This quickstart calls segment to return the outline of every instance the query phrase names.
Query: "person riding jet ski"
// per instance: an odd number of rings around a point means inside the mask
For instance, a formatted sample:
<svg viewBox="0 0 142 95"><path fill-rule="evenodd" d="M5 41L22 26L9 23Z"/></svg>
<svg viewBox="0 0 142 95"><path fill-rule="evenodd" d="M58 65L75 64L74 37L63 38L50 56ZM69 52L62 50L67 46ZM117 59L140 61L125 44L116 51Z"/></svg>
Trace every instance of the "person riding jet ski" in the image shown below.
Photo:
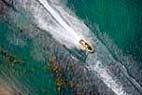
<svg viewBox="0 0 142 95"><path fill-rule="evenodd" d="M92 53L95 51L94 47L86 41L82 39L79 41L81 49L86 51Z"/></svg>

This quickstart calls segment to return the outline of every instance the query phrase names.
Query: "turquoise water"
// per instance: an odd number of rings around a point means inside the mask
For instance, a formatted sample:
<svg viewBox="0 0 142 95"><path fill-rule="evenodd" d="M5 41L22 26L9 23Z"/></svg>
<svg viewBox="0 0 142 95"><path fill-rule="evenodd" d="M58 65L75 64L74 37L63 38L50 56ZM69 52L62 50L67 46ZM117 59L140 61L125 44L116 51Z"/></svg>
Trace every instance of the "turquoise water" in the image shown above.
<svg viewBox="0 0 142 95"><path fill-rule="evenodd" d="M14 34L18 36L20 33L18 29L19 28L14 28L6 23L2 22L0 22L0 50L1 48L16 58L16 60L20 60L22 63L17 64L13 64L5 59L2 55L1 53L0 56L0 78L4 76L8 76L10 79L10 83L12 83L15 81L20 81L20 85L23 84L28 87L29 92L30 90L30 95L31 95L31 92L34 95L55 95L57 94L55 86L55 81L53 77L53 74L48 71L47 63L46 63L42 61L36 61L30 56L32 56L30 52L32 47L33 47L32 43L34 43L30 40L25 40L26 44L27 42L26 46L22 47L12 45L9 41L8 39L9 35L10 35ZM14 76L14 80L13 78Z"/></svg>
<svg viewBox="0 0 142 95"><path fill-rule="evenodd" d="M74 11L79 18L84 20L86 22L84 23L89 23L92 27L96 27L93 25L97 24L99 26L100 32L105 33L109 36L109 38L113 40L114 42L118 47L118 48L122 49L125 54L129 54L134 56L132 57L137 60L142 61L142 5L141 7L142 1L140 0L78 0L68 0L68 1L67 5Z"/></svg>
<svg viewBox="0 0 142 95"><path fill-rule="evenodd" d="M96 25L97 24L98 25L100 30L99 32L106 33L114 42L118 47L118 48L122 49L125 54L128 54L133 55L133 58L138 61L142 61L142 11L141 13L142 9L141 3L142 3L140 0L109 0L68 0L67 6L71 8L73 12L75 12L79 19L80 19L84 20L87 25L93 30L92 27ZM9 75L9 73L13 75L16 79L17 80L21 82L21 84L28 85L30 89L29 89L33 95L57 95L57 89L55 83L55 78L54 78L52 73L47 69L47 64L49 64L42 61L36 61L30 56L32 56L30 52L33 46L34 41L33 43L31 39L25 39L26 44L23 48L16 46L12 45L9 41L7 37L11 34L19 35L20 34L18 28L14 29L12 27L14 26L10 26L4 22L0 22L0 47L4 49L12 55L16 57L18 59L24 62L24 64L17 64L13 66L12 64L7 64L7 62L1 58L1 54L0 57L0 70L1 70L6 73L5 74ZM21 27L24 22L24 20L21 24Z"/></svg>

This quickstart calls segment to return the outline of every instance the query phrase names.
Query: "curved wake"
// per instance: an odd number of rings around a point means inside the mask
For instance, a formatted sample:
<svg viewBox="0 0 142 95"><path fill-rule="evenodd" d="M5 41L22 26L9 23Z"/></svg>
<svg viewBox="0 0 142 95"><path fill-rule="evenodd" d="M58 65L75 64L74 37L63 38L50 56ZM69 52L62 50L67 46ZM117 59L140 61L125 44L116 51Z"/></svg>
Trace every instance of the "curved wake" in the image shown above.
<svg viewBox="0 0 142 95"><path fill-rule="evenodd" d="M86 39L92 42L95 47L96 45L96 52L92 54L89 54L86 61L86 66L94 75L94 72L97 73L97 77L103 81L105 85L112 90L115 94L120 95L141 95L142 87L135 81L130 77L126 70L123 69L126 68L122 66L120 62L117 62L108 50L104 44L100 41L98 39L94 34L90 32L89 28L81 21L74 16L68 13L59 2L58 0L15 0L16 3L17 1L19 5L25 10L30 13L32 22L38 27L42 30L43 30L53 36L54 40L55 39L62 44L69 48L78 48L79 50L79 40L82 39ZM110 70L114 68L114 69L116 69L112 71ZM115 71L116 70L118 70L118 71L119 72Z"/></svg>

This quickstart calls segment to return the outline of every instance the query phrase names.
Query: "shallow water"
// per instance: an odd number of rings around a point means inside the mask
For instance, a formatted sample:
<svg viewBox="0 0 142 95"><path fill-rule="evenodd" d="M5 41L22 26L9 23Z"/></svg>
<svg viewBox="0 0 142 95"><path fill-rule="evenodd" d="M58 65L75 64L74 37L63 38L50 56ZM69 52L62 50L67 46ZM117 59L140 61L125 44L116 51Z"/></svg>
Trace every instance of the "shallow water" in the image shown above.
<svg viewBox="0 0 142 95"><path fill-rule="evenodd" d="M57 8L59 8L57 13L62 15L63 20L67 22L71 27L81 33L83 29L84 35L90 39L92 43L96 48L96 52L93 54L86 54L86 60L81 61L80 57L76 57L82 52L68 48L68 49L63 46L61 41L58 41L60 36L65 37L60 35L53 37L52 38L50 33L55 32L56 28L65 33L62 29L58 22L55 26L54 24L47 22L51 19L51 21L56 22L55 19L51 18L48 20L45 16L51 16L43 10L41 11L41 6L38 8L42 15L45 14L40 18L36 18L36 20L32 18L33 12L35 16L36 11L31 11L30 8L25 6L29 13L28 14L26 10L22 10L22 8L15 4L16 8L22 12L16 12L9 8L7 13L1 21L0 41L1 41L0 45L2 49L2 51L6 52L9 56L13 56L20 64L13 64L5 55L1 54L1 60L0 58L1 66L1 78L6 81L7 81L8 85L14 85L14 88L20 88L16 90L18 90L25 95L47 95L55 95L58 93L62 95L71 95L83 93L83 95L94 95L95 92L98 95L135 95L141 95L142 91L141 89L142 79L140 67L139 62L135 61L133 57L124 56L125 52L124 53L125 48L129 46L122 45L128 38L121 35L125 35L125 28L123 29L128 22L127 21L119 27L120 22L117 18L115 22L115 18L117 15L120 19L126 16L126 10L121 9L120 5L124 3L113 2L109 3L107 2L95 1L93 5L92 5L91 1L85 2L83 0L79 3L76 1L69 1L68 6L72 8L73 12L77 12L78 18L71 13L74 16L67 15L70 11L65 9L67 13L64 11L65 5L64 7L65 2L59 3L54 0L53 5ZM50 64L50 60L54 59L54 55L56 58L56 62L61 65L62 72L57 73L53 72L50 72L50 68L48 66ZM68 81L65 87L63 86L60 91L55 82L59 78L55 76L62 76L63 80ZM116 25L117 28L115 29L120 36L121 40L118 44L118 40L116 36L116 33L112 32L114 31L113 25ZM91 30L91 31L79 20L76 20L76 18L84 20L87 25ZM119 5L114 7L116 8L109 9L109 4L112 4L112 8L115 3ZM69 83L73 82L75 83L75 87L69 86ZM113 18L109 19L113 22L110 23L108 18L111 14ZM46 28L48 28L47 24L49 24L51 30L47 31ZM123 32L119 34L118 30L116 30L120 28ZM91 8L96 11L95 15L89 12L94 12ZM40 24L35 22L41 19ZM116 14L115 9L119 10ZM60 9L60 5L64 9ZM113 12L115 13L114 18L113 16ZM134 34L128 34L132 36ZM91 34L90 32L95 32ZM85 54L84 52L81 56ZM31 9L33 9L34 5ZM123 51L119 50L123 49Z"/></svg>

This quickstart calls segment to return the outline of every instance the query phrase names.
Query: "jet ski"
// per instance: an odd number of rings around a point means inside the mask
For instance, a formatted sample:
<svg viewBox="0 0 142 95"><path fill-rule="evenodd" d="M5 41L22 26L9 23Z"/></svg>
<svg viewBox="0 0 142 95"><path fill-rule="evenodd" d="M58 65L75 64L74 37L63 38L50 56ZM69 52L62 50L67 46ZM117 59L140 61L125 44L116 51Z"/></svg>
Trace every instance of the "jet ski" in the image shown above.
<svg viewBox="0 0 142 95"><path fill-rule="evenodd" d="M86 41L82 39L79 41L81 50L86 51L92 53L94 53L95 50L93 46Z"/></svg>

